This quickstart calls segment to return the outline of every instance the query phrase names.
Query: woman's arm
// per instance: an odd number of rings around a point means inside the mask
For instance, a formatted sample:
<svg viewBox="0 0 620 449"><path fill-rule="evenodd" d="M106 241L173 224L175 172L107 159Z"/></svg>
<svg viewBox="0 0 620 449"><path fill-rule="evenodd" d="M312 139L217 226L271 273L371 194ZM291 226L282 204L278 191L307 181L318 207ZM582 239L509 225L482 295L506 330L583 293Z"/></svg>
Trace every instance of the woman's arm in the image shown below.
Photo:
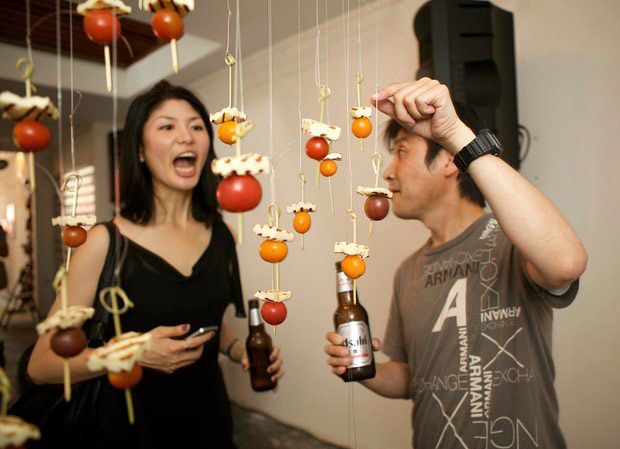
<svg viewBox="0 0 620 449"><path fill-rule="evenodd" d="M88 237L85 243L74 252L70 265L69 275L67 279L67 289L68 305L74 305L92 307L99 277L103 268L109 244L109 237L107 229L103 225L92 228L88 233ZM50 347L50 340L55 332L49 332L38 338L31 356L27 370L28 375L36 384L58 384L63 383L63 359L55 354ZM94 350L88 348L77 356L69 360L71 371L71 381L74 383L100 376L105 371L93 372L86 367L87 356ZM48 317L60 310L60 298L57 297L48 313Z"/></svg>

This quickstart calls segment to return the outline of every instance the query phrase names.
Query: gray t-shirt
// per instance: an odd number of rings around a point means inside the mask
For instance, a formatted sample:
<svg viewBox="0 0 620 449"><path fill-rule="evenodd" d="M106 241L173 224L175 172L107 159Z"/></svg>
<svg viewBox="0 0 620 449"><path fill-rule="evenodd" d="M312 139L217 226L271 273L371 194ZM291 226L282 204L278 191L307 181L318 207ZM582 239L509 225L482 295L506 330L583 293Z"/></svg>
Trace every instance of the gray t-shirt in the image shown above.
<svg viewBox="0 0 620 449"><path fill-rule="evenodd" d="M558 404L553 384L555 375L551 348L553 307L566 307L576 297L578 280L562 296L555 296L536 285L526 274L525 261L502 231L497 221L490 213L476 221L458 237L434 249L428 243L402 263L395 276L393 296L383 350L393 360L408 364L411 375L409 390L414 403L413 413L414 445L416 449L478 448L483 449L558 449L567 447L558 424Z"/></svg>

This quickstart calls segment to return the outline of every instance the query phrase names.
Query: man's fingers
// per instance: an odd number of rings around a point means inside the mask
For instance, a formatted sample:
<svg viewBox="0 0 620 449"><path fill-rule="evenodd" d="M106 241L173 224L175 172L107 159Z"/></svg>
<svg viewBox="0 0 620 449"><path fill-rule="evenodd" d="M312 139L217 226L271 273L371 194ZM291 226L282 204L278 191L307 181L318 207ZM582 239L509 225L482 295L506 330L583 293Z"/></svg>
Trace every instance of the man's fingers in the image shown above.
<svg viewBox="0 0 620 449"><path fill-rule="evenodd" d="M272 353L270 355L270 361L274 361L275 360L279 357L280 351L280 350L279 346L275 346L273 349Z"/></svg>
<svg viewBox="0 0 620 449"><path fill-rule="evenodd" d="M324 347L324 351L327 355L337 357L345 357L349 356L349 351L346 347L338 345L327 345Z"/></svg>
<svg viewBox="0 0 620 449"><path fill-rule="evenodd" d="M326 335L326 339L331 343L334 345L341 345L344 343L344 339L342 336L335 332L328 332Z"/></svg>
<svg viewBox="0 0 620 449"><path fill-rule="evenodd" d="M276 373L280 369L283 364L283 363L282 359L278 359L268 367L267 370L268 373Z"/></svg>
<svg viewBox="0 0 620 449"><path fill-rule="evenodd" d="M376 102L381 101L393 96L397 92L403 88L409 85L415 84L415 82L404 82L400 83L393 83L385 87L381 90L371 96L371 102Z"/></svg>
<svg viewBox="0 0 620 449"><path fill-rule="evenodd" d="M377 351L381 350L382 345L380 340L377 338L372 338L372 344L373 350Z"/></svg>
<svg viewBox="0 0 620 449"><path fill-rule="evenodd" d="M332 368L332 373L333 373L340 376L341 375L342 375L346 372L346 368L344 367L334 367L336 368Z"/></svg>
<svg viewBox="0 0 620 449"><path fill-rule="evenodd" d="M342 366L346 367L350 365L352 362L352 358L350 357L328 357L327 362L329 366L335 367Z"/></svg>
<svg viewBox="0 0 620 449"><path fill-rule="evenodd" d="M383 100L381 100L377 102L373 103L377 110L381 112L390 117L395 118L395 109L394 104L391 100L387 99Z"/></svg>

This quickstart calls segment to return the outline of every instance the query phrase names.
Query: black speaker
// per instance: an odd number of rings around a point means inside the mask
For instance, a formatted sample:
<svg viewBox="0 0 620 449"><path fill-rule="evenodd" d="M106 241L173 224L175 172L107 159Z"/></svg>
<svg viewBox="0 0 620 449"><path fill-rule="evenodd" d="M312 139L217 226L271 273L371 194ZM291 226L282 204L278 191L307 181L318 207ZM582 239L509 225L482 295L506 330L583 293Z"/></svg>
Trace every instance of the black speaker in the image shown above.
<svg viewBox="0 0 620 449"><path fill-rule="evenodd" d="M431 0L423 5L414 17L414 31L419 43L420 66L416 78L427 76L435 78L449 87L453 98L474 106L491 130L497 135L504 148L503 159L516 169L519 169L518 121L516 87L513 18L512 13L501 9L486 1L464 0Z"/></svg>

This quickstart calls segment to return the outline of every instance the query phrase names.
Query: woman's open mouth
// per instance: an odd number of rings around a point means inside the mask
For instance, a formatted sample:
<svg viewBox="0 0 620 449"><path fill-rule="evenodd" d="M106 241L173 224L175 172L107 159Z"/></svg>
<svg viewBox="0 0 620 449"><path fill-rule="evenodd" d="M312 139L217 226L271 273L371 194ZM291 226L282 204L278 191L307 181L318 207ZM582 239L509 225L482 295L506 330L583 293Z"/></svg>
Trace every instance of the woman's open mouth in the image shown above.
<svg viewBox="0 0 620 449"><path fill-rule="evenodd" d="M190 177L195 175L196 171L197 157L195 153L191 152L184 152L178 156L174 159L173 164L175 168L176 173L180 176L185 177Z"/></svg>

